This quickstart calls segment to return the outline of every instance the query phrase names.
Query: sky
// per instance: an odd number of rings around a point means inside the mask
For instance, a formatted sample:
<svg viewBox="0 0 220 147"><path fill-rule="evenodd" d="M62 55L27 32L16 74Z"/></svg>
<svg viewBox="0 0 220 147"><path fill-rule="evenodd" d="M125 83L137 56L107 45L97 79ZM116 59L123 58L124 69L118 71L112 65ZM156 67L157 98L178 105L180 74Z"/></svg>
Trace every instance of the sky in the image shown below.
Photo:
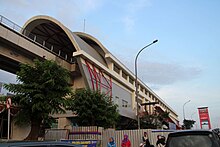
<svg viewBox="0 0 220 147"><path fill-rule="evenodd" d="M83 31L85 19L85 32L95 37L115 56L126 66L132 71L134 71L134 58L139 50L157 38L159 41L146 49L140 55L138 59L138 76L144 82L178 113L181 124L183 117L183 104L189 100L191 101L185 105L185 113L187 119L193 119L197 121L195 127L199 128L198 112L197 108L203 106L209 107L209 112L213 128L220 127L220 51L219 42L220 44L220 1L218 0L163 0L119 0L59 0L0 0L0 14L6 17L21 26L30 18L37 15L47 15L53 17L58 20L67 27L74 32ZM0 70L0 82L15 82L15 76Z"/></svg>

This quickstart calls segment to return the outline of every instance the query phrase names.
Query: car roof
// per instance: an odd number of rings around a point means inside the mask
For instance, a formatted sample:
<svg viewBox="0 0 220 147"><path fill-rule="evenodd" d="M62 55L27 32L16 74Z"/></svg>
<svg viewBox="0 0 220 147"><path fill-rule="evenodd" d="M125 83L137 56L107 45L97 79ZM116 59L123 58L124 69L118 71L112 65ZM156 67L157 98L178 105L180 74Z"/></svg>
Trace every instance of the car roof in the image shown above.
<svg viewBox="0 0 220 147"><path fill-rule="evenodd" d="M180 130L182 131L178 131L170 133L168 136L175 136L188 135L186 134L190 135L197 134L203 135L202 134L206 135L204 134L212 134L213 132L209 130Z"/></svg>

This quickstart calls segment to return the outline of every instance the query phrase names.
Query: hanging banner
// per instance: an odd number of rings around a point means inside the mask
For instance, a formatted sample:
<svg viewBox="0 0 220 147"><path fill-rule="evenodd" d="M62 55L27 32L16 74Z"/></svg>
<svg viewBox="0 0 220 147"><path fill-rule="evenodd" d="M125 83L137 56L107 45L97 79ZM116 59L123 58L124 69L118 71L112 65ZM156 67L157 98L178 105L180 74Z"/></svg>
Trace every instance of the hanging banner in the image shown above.
<svg viewBox="0 0 220 147"><path fill-rule="evenodd" d="M211 129L211 126L210 119L208 111L208 107L200 107L199 109L198 107L200 121L200 125L201 129Z"/></svg>

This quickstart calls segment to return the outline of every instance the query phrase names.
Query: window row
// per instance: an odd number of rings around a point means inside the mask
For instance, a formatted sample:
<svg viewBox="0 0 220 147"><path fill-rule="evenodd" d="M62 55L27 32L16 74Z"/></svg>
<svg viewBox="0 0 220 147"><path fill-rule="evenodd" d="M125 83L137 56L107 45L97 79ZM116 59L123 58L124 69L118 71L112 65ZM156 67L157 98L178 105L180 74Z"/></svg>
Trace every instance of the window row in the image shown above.
<svg viewBox="0 0 220 147"><path fill-rule="evenodd" d="M140 90L140 91L145 93L145 95L149 96L150 100L151 98L153 102L158 102L160 106L167 110L168 110L168 107L160 101L155 97L146 89L145 88L145 87L140 85L139 83L138 86ZM121 74L124 79L129 81L129 84L130 82L133 86L135 83L133 82L135 82L134 78L133 78L127 74L124 70L120 69L120 67L114 64L113 65L113 69L116 73L120 74L121 72ZM127 107L126 102L125 100L123 103L122 101L122 107Z"/></svg>

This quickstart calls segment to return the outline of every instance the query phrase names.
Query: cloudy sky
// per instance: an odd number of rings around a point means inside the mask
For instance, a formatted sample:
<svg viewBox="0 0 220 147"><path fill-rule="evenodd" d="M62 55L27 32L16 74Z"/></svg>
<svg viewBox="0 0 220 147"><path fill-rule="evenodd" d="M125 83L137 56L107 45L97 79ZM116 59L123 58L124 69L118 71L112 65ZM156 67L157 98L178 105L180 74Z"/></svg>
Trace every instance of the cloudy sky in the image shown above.
<svg viewBox="0 0 220 147"><path fill-rule="evenodd" d="M176 0L107 0L45 0L0 0L0 14L22 26L27 20L36 15L48 15L54 17L73 31L83 31L84 18L86 23L85 31L100 40L107 49L133 71L134 67L134 59L136 54L141 48L150 43L156 38L160 41L141 53L138 61L139 73L139 77L178 113L181 123L183 116L182 106L186 101L191 100L185 107L186 118L193 119L198 122L198 117L197 108L201 106L207 106L209 107L212 124L213 127L220 127L220 85L220 49L219 45L220 41L220 0L186 0L182 1ZM5 82L12 82L16 79L9 74L2 71L0 73L0 81Z"/></svg>

